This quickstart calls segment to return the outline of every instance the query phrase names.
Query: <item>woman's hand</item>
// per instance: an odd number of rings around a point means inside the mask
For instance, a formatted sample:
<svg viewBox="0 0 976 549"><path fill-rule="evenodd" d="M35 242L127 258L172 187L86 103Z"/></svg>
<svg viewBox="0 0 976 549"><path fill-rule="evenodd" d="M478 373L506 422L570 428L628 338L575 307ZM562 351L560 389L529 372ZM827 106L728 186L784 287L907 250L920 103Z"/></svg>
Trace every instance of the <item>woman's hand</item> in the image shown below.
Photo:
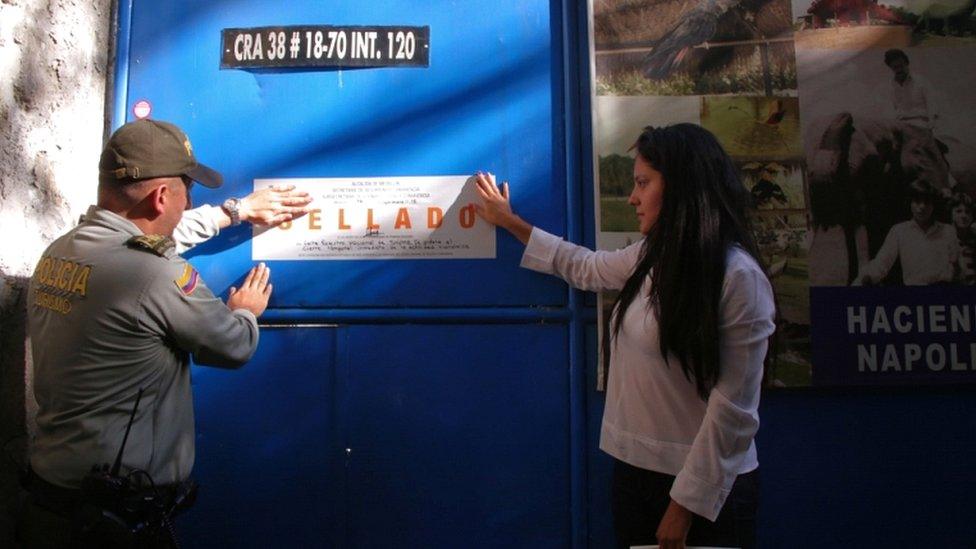
<svg viewBox="0 0 976 549"><path fill-rule="evenodd" d="M693 517L693 513L673 500L672 499L658 527L656 534L660 549L684 549L687 536L690 529Z"/></svg>
<svg viewBox="0 0 976 549"><path fill-rule="evenodd" d="M489 223L506 229L522 242L527 244L533 228L513 212L509 198L509 189L507 181L500 188L496 185L495 176L489 173L483 173L479 172L475 177L477 191L482 199L482 204L474 204L475 211L483 219Z"/></svg>
<svg viewBox="0 0 976 549"><path fill-rule="evenodd" d="M481 205L475 204L475 210L485 221L493 225L505 227L505 225L514 215L510 204L508 183L504 182L500 189L496 184L496 180L493 174L479 172L476 176L477 190L483 201Z"/></svg>

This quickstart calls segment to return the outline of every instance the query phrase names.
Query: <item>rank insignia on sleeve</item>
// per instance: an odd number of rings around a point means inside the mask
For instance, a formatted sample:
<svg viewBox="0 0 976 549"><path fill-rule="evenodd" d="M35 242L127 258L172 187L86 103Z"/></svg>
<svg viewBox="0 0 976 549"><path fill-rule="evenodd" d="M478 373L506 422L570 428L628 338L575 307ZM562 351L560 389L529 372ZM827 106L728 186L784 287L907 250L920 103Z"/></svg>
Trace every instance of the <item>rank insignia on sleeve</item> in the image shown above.
<svg viewBox="0 0 976 549"><path fill-rule="evenodd" d="M134 236L127 240L126 244L130 247L135 249L139 249L150 252L156 255L163 257L171 250L175 247L175 242L169 237L156 234L142 235Z"/></svg>
<svg viewBox="0 0 976 549"><path fill-rule="evenodd" d="M180 277L173 281L184 295L191 295L198 285L199 279L199 274L191 265L186 264Z"/></svg>

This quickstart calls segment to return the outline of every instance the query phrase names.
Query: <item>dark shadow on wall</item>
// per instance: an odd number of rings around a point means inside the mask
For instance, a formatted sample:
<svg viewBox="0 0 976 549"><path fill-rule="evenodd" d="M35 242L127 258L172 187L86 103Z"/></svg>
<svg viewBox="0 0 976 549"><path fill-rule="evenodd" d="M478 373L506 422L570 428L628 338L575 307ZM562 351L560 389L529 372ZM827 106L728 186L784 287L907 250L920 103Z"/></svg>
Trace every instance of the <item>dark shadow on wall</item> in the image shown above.
<svg viewBox="0 0 976 549"><path fill-rule="evenodd" d="M0 270L0 445L0 524L0 547L14 547L12 515L19 498L19 473L26 463L28 443L26 401L27 358L26 353L26 304L28 279L23 277L9 277Z"/></svg>

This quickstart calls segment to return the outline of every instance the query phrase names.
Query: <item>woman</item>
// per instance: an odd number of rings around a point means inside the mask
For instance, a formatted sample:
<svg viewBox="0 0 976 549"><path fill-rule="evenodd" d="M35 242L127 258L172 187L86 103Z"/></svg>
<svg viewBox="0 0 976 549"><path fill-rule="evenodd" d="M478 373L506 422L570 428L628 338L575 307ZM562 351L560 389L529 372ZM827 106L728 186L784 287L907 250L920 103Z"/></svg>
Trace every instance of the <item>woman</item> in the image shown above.
<svg viewBox="0 0 976 549"><path fill-rule="evenodd" d="M754 546L759 467L753 438L759 426L757 412L768 337L773 333L774 302L771 286L761 267L744 211L751 197L740 181L734 165L712 134L696 125L680 124L662 128L646 128L637 140L633 190L630 196L644 239L622 250L596 252L571 244L530 225L511 210L507 182L499 190L492 176L478 173L476 180L482 203L475 208L484 220L506 229L527 245L521 266L561 277L575 287L588 290L621 290L611 318L611 359L600 447L616 459L611 493L615 527L620 547L657 543L666 548L693 545Z"/></svg>

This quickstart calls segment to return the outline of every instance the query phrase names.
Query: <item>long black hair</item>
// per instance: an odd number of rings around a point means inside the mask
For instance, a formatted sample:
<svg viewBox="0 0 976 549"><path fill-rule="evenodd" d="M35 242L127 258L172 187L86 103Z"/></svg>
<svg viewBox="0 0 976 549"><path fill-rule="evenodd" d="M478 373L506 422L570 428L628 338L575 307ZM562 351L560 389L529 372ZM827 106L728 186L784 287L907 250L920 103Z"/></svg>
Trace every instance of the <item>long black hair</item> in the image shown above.
<svg viewBox="0 0 976 549"><path fill-rule="evenodd" d="M751 196L742 183L736 168L713 134L695 124L677 124L661 128L646 127L632 147L641 158L662 174L664 182L662 205L658 219L645 237L640 261L622 289L615 304L613 334L618 335L624 313L637 297L648 274L654 270L648 296L658 318L660 350L667 363L669 352L677 357L685 377L696 384L698 394L705 400L718 379L720 365L719 308L729 246L738 245L761 264L746 212L751 203Z"/></svg>

